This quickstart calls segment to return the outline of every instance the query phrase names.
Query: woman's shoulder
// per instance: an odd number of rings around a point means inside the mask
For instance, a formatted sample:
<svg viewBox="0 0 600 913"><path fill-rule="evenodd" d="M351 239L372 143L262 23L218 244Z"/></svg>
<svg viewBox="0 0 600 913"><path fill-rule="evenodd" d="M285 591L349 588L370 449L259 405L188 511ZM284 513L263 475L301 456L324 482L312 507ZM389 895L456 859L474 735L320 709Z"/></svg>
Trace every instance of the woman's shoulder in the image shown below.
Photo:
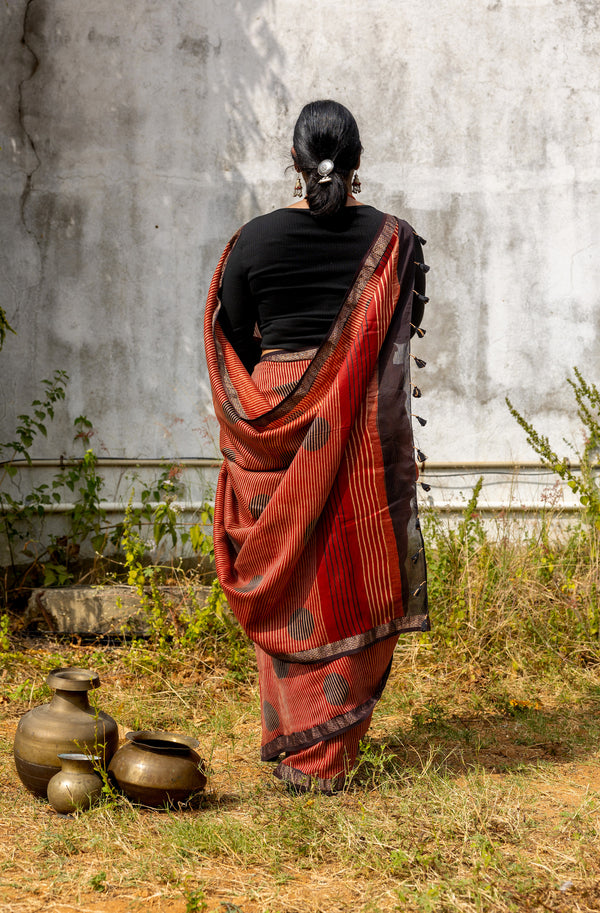
<svg viewBox="0 0 600 913"><path fill-rule="evenodd" d="M325 228L324 220L315 221L309 209L293 206L276 209L257 216L242 225L235 234L232 240L241 241L244 246L284 235L288 229L302 224L307 232L312 225L317 231L321 228ZM339 230L350 229L354 226L361 231L375 231L387 219L393 219L398 225L398 236L402 240L417 236L416 232L409 222L390 213L385 212L369 204L359 204L346 207L328 220L329 226Z"/></svg>
<svg viewBox="0 0 600 913"><path fill-rule="evenodd" d="M377 214L383 219L390 219L397 223L400 235L401 234L415 233L412 226L408 221L393 213L376 210Z"/></svg>
<svg viewBox="0 0 600 913"><path fill-rule="evenodd" d="M397 224L398 228L398 236L400 243L405 242L405 243L409 242L417 245L425 243L413 226L405 219L389 213L383 213L384 217L394 220Z"/></svg>
<svg viewBox="0 0 600 913"><path fill-rule="evenodd" d="M238 256L242 248L252 250L255 244L263 242L268 239L281 234L285 217L282 218L281 213L285 213L286 209L281 209L257 216L242 224L233 235L229 243L238 249Z"/></svg>
<svg viewBox="0 0 600 913"><path fill-rule="evenodd" d="M252 218L243 224L238 232L247 236L254 234L265 232L277 227L293 218L291 214L298 211L291 208L279 208Z"/></svg>
<svg viewBox="0 0 600 913"><path fill-rule="evenodd" d="M247 235L303 220L313 222L314 217L308 208L292 205L293 206L279 208L257 216L244 223L238 231ZM320 219L314 224L321 224L338 219L349 219L359 218L365 221L370 220L382 220L386 214L380 211L370 204L360 204L345 207L327 219Z"/></svg>
<svg viewBox="0 0 600 913"><path fill-rule="evenodd" d="M395 214L380 210L373 206L367 204L354 207L354 211L361 213L363 218L374 223L377 222L382 223L386 220L390 220L398 225L398 230L400 237L412 235L416 234L415 230L409 222Z"/></svg>

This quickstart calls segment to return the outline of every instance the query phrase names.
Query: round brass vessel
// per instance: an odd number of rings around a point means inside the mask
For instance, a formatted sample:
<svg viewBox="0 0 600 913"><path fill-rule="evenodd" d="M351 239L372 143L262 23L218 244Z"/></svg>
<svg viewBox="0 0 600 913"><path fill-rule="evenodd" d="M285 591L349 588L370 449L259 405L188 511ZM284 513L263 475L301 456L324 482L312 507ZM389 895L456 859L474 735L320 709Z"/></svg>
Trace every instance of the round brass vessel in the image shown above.
<svg viewBox="0 0 600 913"><path fill-rule="evenodd" d="M37 796L45 797L49 780L60 770L59 753L81 753L99 756L101 765L106 766L118 747L118 725L111 716L90 706L87 692L100 686L100 679L96 672L76 667L67 667L54 670L47 678L46 682L55 693L50 703L39 706L27 712L21 719L18 725L14 743L14 755L17 772L24 785Z"/></svg>
<svg viewBox="0 0 600 913"><path fill-rule="evenodd" d="M103 785L102 780L94 768L101 758L78 753L62 753L58 756L61 762L61 770L50 779L47 789L48 800L54 809L60 813L65 814L80 810L87 810L101 798Z"/></svg>
<svg viewBox="0 0 600 913"><path fill-rule="evenodd" d="M109 776L129 798L146 806L157 808L165 806L174 807L185 803L202 791L206 783L202 760L194 749L198 747L198 740L178 733L153 731L127 732L128 743L121 747L113 757L108 769Z"/></svg>

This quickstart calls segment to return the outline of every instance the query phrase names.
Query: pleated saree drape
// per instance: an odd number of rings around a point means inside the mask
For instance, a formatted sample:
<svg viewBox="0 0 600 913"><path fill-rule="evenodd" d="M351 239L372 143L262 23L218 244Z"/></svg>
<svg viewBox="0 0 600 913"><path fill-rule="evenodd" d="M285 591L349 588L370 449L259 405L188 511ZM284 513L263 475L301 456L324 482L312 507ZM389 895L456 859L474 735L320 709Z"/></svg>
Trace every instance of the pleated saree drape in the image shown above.
<svg viewBox="0 0 600 913"><path fill-rule="evenodd" d="M414 447L411 422L410 325L414 285L413 231L407 223L386 215L325 340L317 350L265 354L250 376L227 340L217 320L221 278L235 238L227 245L210 286L205 319L205 343L215 411L220 424L223 461L216 492L214 535L217 574L231 608L256 647L261 689L263 731L262 758L281 761L274 773L301 788L314 783L327 792L335 788L354 763L360 737L365 732L388 675L393 648L400 632L428 630L425 556L417 511Z"/></svg>

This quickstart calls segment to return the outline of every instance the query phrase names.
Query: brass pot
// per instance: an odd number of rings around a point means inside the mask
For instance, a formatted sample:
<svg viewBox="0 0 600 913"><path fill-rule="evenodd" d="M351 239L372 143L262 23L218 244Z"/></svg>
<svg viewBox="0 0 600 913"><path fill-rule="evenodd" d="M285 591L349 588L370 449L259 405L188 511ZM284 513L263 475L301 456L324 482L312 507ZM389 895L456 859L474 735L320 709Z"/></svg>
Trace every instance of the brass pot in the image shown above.
<svg viewBox="0 0 600 913"><path fill-rule="evenodd" d="M61 762L61 770L50 779L47 789L48 802L58 813L67 814L80 810L87 810L101 798L103 783L101 778L93 767L100 761L98 756L90 756L79 753L62 753L58 756Z"/></svg>
<svg viewBox="0 0 600 913"><path fill-rule="evenodd" d="M96 672L76 667L68 667L54 670L47 678L46 683L56 692L50 703L32 709L23 716L18 725L14 743L14 755L17 772L24 785L37 796L45 797L49 780L60 770L59 754L77 752L99 756L101 765L106 766L118 747L118 725L111 716L90 706L87 691L99 687L100 679Z"/></svg>
<svg viewBox="0 0 600 913"><path fill-rule="evenodd" d="M166 732L138 731L125 734L129 742L118 750L112 759L108 769L109 776L129 798L146 806L157 808L165 806L175 807L186 802L203 790L206 783L202 760L194 750L199 744L196 739L180 734Z"/></svg>

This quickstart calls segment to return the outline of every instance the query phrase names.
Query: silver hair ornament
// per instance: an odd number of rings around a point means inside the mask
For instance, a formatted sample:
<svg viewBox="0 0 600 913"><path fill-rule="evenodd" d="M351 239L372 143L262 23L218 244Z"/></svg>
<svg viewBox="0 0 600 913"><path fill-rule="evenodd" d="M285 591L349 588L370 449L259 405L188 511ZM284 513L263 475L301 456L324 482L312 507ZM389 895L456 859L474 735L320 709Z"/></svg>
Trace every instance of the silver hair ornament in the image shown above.
<svg viewBox="0 0 600 913"><path fill-rule="evenodd" d="M322 176L318 183L324 183L331 182L330 174L334 169L334 162L329 159L325 159L320 162L317 168L318 174Z"/></svg>

